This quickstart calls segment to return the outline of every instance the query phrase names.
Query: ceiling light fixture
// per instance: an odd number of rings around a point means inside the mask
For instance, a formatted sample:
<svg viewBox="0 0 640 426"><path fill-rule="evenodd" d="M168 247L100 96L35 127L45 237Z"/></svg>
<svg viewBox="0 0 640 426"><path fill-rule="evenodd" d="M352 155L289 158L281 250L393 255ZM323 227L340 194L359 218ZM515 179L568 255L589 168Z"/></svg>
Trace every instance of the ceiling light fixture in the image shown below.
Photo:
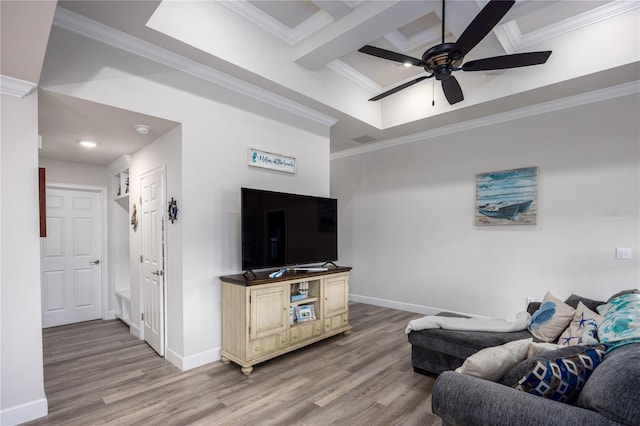
<svg viewBox="0 0 640 426"><path fill-rule="evenodd" d="M98 144L96 142L85 140L81 140L77 142L82 146L86 148L93 148L97 147Z"/></svg>
<svg viewBox="0 0 640 426"><path fill-rule="evenodd" d="M138 124L134 126L135 130L140 134L141 134L145 135L149 133L151 129L150 126L143 124Z"/></svg>

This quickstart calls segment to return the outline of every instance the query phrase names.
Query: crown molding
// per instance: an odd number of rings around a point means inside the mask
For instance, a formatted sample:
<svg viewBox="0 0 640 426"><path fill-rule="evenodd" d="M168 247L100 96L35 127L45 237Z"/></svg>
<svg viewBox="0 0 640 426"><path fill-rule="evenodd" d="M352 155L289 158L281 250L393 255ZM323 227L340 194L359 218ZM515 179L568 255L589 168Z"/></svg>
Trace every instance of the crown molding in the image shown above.
<svg viewBox="0 0 640 426"><path fill-rule="evenodd" d="M32 92L36 87L37 89L37 84L32 82L27 81L4 75L0 75L0 94L8 95L16 97L22 98Z"/></svg>
<svg viewBox="0 0 640 426"><path fill-rule="evenodd" d="M296 102L256 86L158 46L103 24L62 8L56 8L53 25L79 35L148 59L241 94L328 127L336 123L337 119Z"/></svg>
<svg viewBox="0 0 640 426"><path fill-rule="evenodd" d="M344 76L357 84L361 87L373 93L381 92L383 88L381 86L354 69L354 68L348 65L342 61L338 59L336 59L327 64L327 67L335 72Z"/></svg>
<svg viewBox="0 0 640 426"><path fill-rule="evenodd" d="M417 142L422 142L429 139L515 120L566 109L634 94L640 93L640 79L632 82L551 101L485 117L474 119L400 137L384 140L359 147L336 152L330 155L330 160L349 157L369 152Z"/></svg>
<svg viewBox="0 0 640 426"><path fill-rule="evenodd" d="M222 0L218 2L225 6L239 15L247 19L289 44L293 45L329 24L333 22L333 18L324 11L319 11L293 29L289 28L248 2L233 0Z"/></svg>
<svg viewBox="0 0 640 426"><path fill-rule="evenodd" d="M614 1L604 5L570 18L529 33L522 34L519 27L515 21L510 21L500 26L504 34L499 31L495 31L506 52L513 52L526 47L540 43L547 40L585 27L618 15L626 13L634 10L640 8L640 2L636 1Z"/></svg>

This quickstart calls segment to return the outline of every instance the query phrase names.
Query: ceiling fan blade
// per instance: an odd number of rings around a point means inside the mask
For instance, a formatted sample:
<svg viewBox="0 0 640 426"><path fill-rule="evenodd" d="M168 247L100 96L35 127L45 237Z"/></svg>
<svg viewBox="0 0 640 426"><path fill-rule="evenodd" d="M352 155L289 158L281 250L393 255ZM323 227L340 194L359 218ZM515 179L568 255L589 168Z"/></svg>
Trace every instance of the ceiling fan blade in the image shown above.
<svg viewBox="0 0 640 426"><path fill-rule="evenodd" d="M551 53L551 51L541 51L539 52L532 52L515 54L493 57L470 61L462 65L462 70L467 71L476 71L497 70L502 69L522 67L534 65L545 64Z"/></svg>
<svg viewBox="0 0 640 426"><path fill-rule="evenodd" d="M461 87L454 76L452 76L446 80L442 80L442 85L443 91L448 102L452 105L461 101L465 99L464 98Z"/></svg>
<svg viewBox="0 0 640 426"><path fill-rule="evenodd" d="M425 66L422 60L415 58L399 53L369 45L365 45L365 46L359 49L359 52L365 53L370 55L389 60L401 63L409 63L413 65L420 66Z"/></svg>
<svg viewBox="0 0 640 426"><path fill-rule="evenodd" d="M491 0L480 12L463 32L448 55L450 60L454 61L463 57L477 45L498 23L506 14L515 3L515 0Z"/></svg>
<svg viewBox="0 0 640 426"><path fill-rule="evenodd" d="M420 77L396 87L389 90L381 94L369 99L369 101L376 101L409 87L433 76L432 75L429 75Z"/></svg>

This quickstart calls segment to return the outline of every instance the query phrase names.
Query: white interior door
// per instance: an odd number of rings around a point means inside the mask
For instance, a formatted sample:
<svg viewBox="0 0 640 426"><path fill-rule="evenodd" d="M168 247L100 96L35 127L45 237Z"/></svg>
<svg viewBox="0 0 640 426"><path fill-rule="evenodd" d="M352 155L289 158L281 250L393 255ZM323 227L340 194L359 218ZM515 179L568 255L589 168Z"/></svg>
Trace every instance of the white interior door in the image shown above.
<svg viewBox="0 0 640 426"><path fill-rule="evenodd" d="M97 319L101 318L102 267L101 260L101 196L99 192L52 188L47 188L47 237L42 239L41 254L42 316L43 328Z"/></svg>
<svg viewBox="0 0 640 426"><path fill-rule="evenodd" d="M160 355L164 355L164 247L163 242L164 228L164 169L157 169L142 175L140 184L141 192L141 214L140 218L142 267L142 291L144 340Z"/></svg>

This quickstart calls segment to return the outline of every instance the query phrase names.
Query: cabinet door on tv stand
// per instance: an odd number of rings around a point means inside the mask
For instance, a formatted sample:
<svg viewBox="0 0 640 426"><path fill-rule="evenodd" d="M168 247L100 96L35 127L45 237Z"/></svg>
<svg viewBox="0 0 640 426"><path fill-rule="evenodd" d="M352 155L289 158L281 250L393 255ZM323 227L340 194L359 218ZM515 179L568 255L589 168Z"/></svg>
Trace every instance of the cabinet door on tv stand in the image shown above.
<svg viewBox="0 0 640 426"><path fill-rule="evenodd" d="M288 329L289 319L288 298L289 300L288 286L275 286L266 288L256 288L250 290L251 303L250 336L251 340L258 339L284 332Z"/></svg>
<svg viewBox="0 0 640 426"><path fill-rule="evenodd" d="M349 325L349 277L346 273L325 278L323 291L324 299L324 330L326 334L334 330L341 329Z"/></svg>
<svg viewBox="0 0 640 426"><path fill-rule="evenodd" d="M339 274L324 279L324 286L323 290L324 300L324 318L327 319L336 316L348 313L348 274Z"/></svg>

